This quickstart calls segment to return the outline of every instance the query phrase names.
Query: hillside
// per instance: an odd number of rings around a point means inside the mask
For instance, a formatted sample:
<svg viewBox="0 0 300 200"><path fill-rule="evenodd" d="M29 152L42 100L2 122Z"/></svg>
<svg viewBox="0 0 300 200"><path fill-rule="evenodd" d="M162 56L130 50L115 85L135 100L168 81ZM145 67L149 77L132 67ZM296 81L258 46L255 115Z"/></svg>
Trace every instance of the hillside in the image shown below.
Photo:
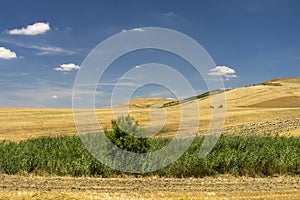
<svg viewBox="0 0 300 200"><path fill-rule="evenodd" d="M300 135L300 78L291 78L289 79L274 79L251 86L233 89L225 92L226 98L226 105L223 106L226 110L226 118L223 133L232 135L237 134L247 135L260 134ZM73 120L72 109L45 109L23 108L0 108L0 140L14 140L18 141L28 138L46 135L72 135L77 134ZM162 125L158 123L164 120L163 116L166 116L165 124L160 135L166 136L175 134L179 126L181 117L181 108L189 109L189 101L176 105L163 108L164 104L174 101L175 100L155 98L151 99L143 98L133 100L126 104L120 105L113 108L114 110L127 109L129 105L129 112L141 125L150 129L154 129ZM208 127L213 109L218 109L218 105L212 105L210 96L205 96L194 101L198 101L200 120L199 133L204 134ZM112 108L96 109L99 122L103 127L110 127L110 122L113 117L112 112ZM150 123L149 111L155 108L156 117L160 119L155 123ZM189 130L189 123L185 125L187 133ZM222 95L216 93L212 95Z"/></svg>

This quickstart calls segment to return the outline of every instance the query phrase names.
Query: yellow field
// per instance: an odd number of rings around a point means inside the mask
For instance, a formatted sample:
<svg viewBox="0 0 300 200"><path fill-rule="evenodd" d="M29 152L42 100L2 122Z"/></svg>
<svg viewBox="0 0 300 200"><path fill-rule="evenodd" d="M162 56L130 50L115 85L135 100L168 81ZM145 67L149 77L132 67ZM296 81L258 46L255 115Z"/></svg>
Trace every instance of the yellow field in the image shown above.
<svg viewBox="0 0 300 200"><path fill-rule="evenodd" d="M278 79L270 82L273 83L278 83L282 86L264 85L259 85L234 89L226 92L226 115L224 128L231 127L258 122L262 122L266 121L271 124L273 119L279 119L279 123L284 124L287 117L293 117L294 125L287 129L283 129L279 134L290 135L300 135L299 119L300 111L300 78L296 79ZM9 140L18 141L30 138L42 136L73 135L77 134L73 119L72 109L16 108L0 108L0 140ZM171 100L154 98L155 99L136 99L126 104L114 107L114 111L129 107L129 113L144 127L151 123L149 114L150 106L161 105ZM166 117L164 126L162 132L163 135L173 135L177 132L182 114L181 109L189 110L190 103L184 103L180 105L164 108L156 108L161 114L165 113ZM210 106L218 107L218 104L213 105L210 98L204 98L197 101L199 108L200 122L198 128L200 132L207 130L211 117L211 113L220 108L210 108ZM97 117L102 128L106 127L110 128L110 122L113 117L111 108L103 108L101 109L96 109ZM186 124L186 131L189 132L189 124ZM223 134L234 134L231 130ZM155 128L156 124L154 122L150 127ZM188 119L188 121L193 121L193 119ZM278 129L277 125L274 129ZM194 111L190 110L191 114Z"/></svg>

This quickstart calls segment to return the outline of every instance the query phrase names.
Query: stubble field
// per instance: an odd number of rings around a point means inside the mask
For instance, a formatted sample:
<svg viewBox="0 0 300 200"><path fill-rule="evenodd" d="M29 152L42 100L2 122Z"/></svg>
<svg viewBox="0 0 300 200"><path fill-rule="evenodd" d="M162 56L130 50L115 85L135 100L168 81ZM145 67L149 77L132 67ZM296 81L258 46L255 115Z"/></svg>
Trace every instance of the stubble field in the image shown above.
<svg viewBox="0 0 300 200"><path fill-rule="evenodd" d="M27 200L48 199L137 199L228 199L278 199L295 200L299 199L300 193L300 177L276 177L258 178L225 176L198 178L161 178L157 177L139 178L128 177L116 178L83 178L61 177L52 177L10 176L2 175L0 186L0 199L23 199Z"/></svg>

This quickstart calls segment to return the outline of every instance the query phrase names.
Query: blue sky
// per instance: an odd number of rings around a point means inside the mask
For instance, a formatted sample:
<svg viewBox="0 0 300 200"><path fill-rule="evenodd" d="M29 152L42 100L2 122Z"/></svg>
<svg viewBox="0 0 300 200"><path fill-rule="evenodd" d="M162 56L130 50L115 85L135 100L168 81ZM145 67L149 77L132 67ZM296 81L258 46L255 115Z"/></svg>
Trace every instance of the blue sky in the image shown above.
<svg viewBox="0 0 300 200"><path fill-rule="evenodd" d="M277 0L195 1L152 1L148 0L120 1L10 1L1 0L0 5L0 95L0 107L72 107L72 91L75 78L83 61L92 49L101 42L111 36L126 30L147 27L160 27L172 29L183 33L194 39L204 47L219 68L208 71L208 77L218 74L222 76L226 88L231 88L249 85L278 77L295 77L300 76L300 2L296 0ZM165 63L179 69L187 76L193 76L193 72L185 62L168 54L149 51L145 51L119 59L106 73L105 82L109 83L113 82L120 76L120 72L124 73L133 67L155 61ZM170 92L160 86L149 85L138 90L132 97L174 97ZM97 106L104 106L108 104L104 99L113 87L107 83L105 88L99 88ZM195 85L196 92L200 93L206 89L202 84Z"/></svg>

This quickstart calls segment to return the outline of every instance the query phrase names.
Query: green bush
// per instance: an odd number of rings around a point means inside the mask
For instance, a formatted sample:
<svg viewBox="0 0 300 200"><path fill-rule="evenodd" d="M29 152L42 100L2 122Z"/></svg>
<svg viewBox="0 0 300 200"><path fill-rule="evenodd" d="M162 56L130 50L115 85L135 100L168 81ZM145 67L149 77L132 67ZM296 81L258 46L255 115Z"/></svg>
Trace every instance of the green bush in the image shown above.
<svg viewBox="0 0 300 200"><path fill-rule="evenodd" d="M108 131L106 129L105 132L106 136L110 139L112 143L121 148L124 150L136 153L147 153L150 147L149 142L149 138L145 137L145 133L143 129L139 126L137 122L134 122L132 118L129 115L125 117L123 116L121 117L116 120L111 120L112 126L112 131Z"/></svg>

